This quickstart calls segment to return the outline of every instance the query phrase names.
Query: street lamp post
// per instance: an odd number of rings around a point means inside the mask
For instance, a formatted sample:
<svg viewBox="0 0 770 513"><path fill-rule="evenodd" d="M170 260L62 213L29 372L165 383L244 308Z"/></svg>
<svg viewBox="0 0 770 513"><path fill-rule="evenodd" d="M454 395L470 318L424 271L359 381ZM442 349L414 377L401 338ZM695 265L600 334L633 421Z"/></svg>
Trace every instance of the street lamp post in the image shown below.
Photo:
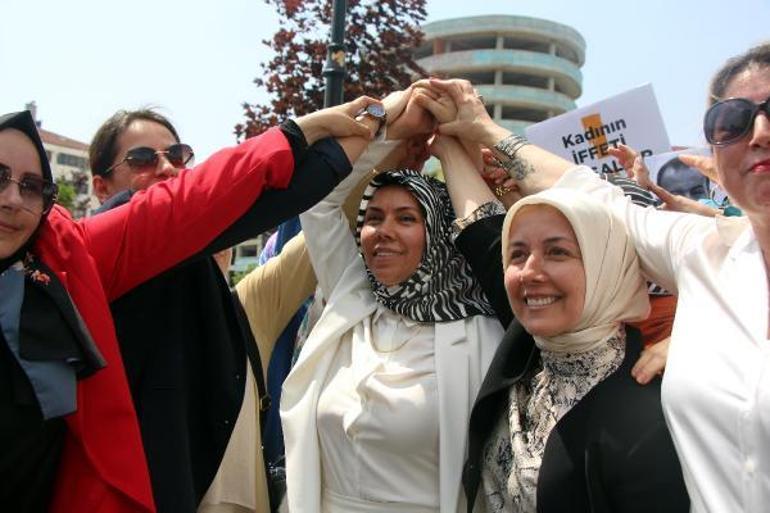
<svg viewBox="0 0 770 513"><path fill-rule="evenodd" d="M343 84L345 76L345 58L344 29L347 6L346 0L334 0L332 13L331 34L331 41L328 48L327 59L323 72L325 79L325 85L324 106L328 107L341 104L343 101Z"/></svg>

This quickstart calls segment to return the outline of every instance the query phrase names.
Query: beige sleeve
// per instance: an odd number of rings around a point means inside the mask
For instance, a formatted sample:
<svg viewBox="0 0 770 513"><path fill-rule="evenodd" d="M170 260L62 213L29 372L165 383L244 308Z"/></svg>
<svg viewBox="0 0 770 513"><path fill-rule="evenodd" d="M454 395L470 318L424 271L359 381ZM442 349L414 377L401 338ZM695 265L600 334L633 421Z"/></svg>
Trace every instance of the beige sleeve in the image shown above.
<svg viewBox="0 0 770 513"><path fill-rule="evenodd" d="M241 302L247 314L251 330L257 342L260 357L265 375L272 351L278 337L299 307L315 290L316 280L306 248L304 234L299 233L286 244L279 255L270 259L263 265L255 269L242 279L235 287Z"/></svg>

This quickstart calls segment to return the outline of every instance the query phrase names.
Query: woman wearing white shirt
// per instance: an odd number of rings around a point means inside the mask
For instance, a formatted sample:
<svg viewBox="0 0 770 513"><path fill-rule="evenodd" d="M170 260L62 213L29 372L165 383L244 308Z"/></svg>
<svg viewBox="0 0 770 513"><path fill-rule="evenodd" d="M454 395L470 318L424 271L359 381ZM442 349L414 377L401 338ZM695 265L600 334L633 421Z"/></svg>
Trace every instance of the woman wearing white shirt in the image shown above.
<svg viewBox="0 0 770 513"><path fill-rule="evenodd" d="M470 407L503 331L464 260L448 239L453 214L446 187L413 171L391 172L375 178L363 197L356 236L351 233L340 207L349 190L393 148L395 143L377 142L356 163L352 174L322 202L301 216L307 246L323 295L329 299L326 308L304 346L297 363L283 385L281 413L286 444L288 508L293 513L318 512L373 512L454 513L464 506L460 483Z"/></svg>
<svg viewBox="0 0 770 513"><path fill-rule="evenodd" d="M763 511L770 502L770 381L770 328L768 324L768 280L770 269L770 44L761 45L727 63L711 84L711 105L704 121L704 132L712 147L720 182L731 198L746 214L746 218L709 218L639 208L628 202L619 190L599 179L590 169L575 166L510 134L489 119L469 83L433 81L433 86L448 93L459 107L456 120L439 128L447 134L457 133L490 147L503 160L524 196L552 186L583 190L608 203L624 219L647 277L678 293L679 301L662 393L665 415L680 458L694 512Z"/></svg>

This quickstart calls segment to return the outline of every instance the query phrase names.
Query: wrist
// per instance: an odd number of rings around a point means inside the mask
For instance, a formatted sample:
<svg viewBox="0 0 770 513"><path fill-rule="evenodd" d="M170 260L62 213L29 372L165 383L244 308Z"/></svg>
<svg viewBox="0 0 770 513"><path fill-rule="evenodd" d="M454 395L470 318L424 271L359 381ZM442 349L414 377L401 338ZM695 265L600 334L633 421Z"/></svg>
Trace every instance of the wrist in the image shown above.
<svg viewBox="0 0 770 513"><path fill-rule="evenodd" d="M308 145L312 145L317 141L325 136L325 132L324 128L314 121L313 122L312 114L303 116L294 120L296 124L302 132L306 140Z"/></svg>
<svg viewBox="0 0 770 513"><path fill-rule="evenodd" d="M483 125L480 141L479 141L484 147L492 148L501 141L513 133L491 121Z"/></svg>

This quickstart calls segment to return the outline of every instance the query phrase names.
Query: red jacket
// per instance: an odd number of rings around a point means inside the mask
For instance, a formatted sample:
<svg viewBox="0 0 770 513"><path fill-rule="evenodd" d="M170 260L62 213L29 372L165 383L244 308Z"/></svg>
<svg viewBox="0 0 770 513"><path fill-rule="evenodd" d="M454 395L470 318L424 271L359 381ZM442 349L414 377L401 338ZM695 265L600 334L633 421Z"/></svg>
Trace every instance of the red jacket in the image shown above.
<svg viewBox="0 0 770 513"><path fill-rule="evenodd" d="M200 251L247 210L265 188L286 188L293 173L294 161L288 142L277 127L234 148L222 150L193 170L184 171L177 177L135 194L129 203L98 216L74 222L65 210L57 207L50 214L36 243L35 252L57 275L67 290L107 363L107 367L78 382L77 411L66 418L68 429L50 511L66 513L106 513L153 512L155 508L140 434L119 351L108 303L130 289Z"/></svg>

